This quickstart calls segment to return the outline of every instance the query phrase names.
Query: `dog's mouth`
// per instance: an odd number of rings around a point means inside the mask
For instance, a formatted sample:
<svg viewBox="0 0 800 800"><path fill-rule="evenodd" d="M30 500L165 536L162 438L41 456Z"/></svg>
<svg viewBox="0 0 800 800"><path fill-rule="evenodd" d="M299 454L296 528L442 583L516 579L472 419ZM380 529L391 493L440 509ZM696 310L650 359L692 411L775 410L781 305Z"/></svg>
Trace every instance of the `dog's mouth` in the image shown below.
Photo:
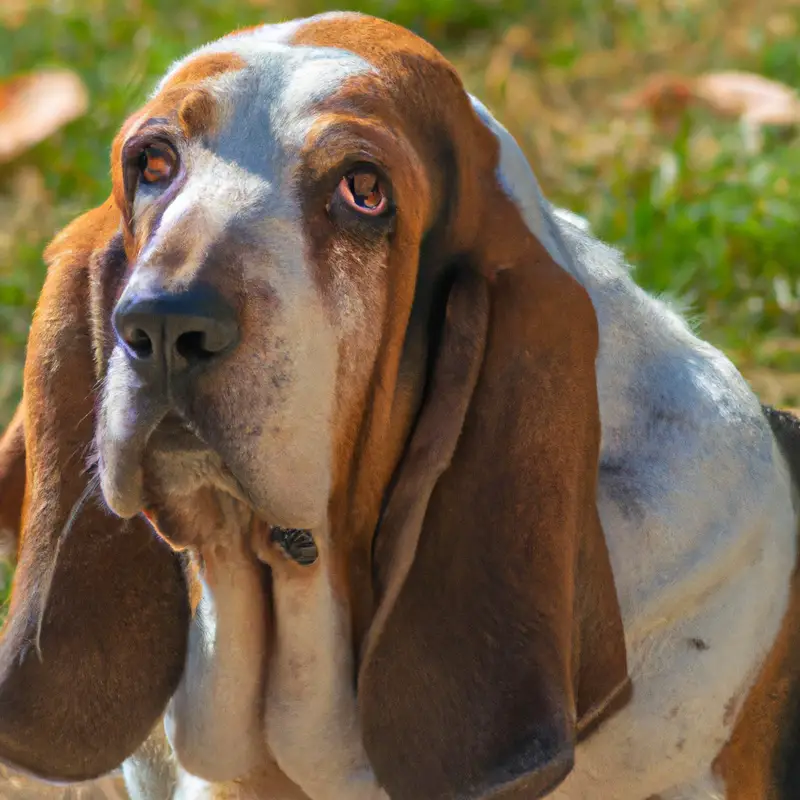
<svg viewBox="0 0 800 800"><path fill-rule="evenodd" d="M124 498L124 510L131 510L135 513L144 512L173 545L179 547L200 545L195 530L206 528L195 520L194 512L211 520L222 495L226 497L227 515L231 516L230 503L238 507L232 516L238 519L242 535L251 537L251 545L257 549L277 548L288 558L303 566L312 564L317 558L317 547L312 535L307 529L272 525L263 510L257 510L241 483L219 455L192 423L174 409L169 409L146 436L134 435L129 440L130 453L122 446L111 452L106 462L117 465L116 471L105 470L101 461L101 482L107 498Z"/></svg>
<svg viewBox="0 0 800 800"><path fill-rule="evenodd" d="M265 721L272 671L281 674L281 637L288 635L285 623L276 628L275 609L295 601L286 586L278 586L274 571L297 570L308 576L312 586L319 583L326 560L323 540L307 529L279 527L258 511L217 450L188 419L172 409L162 415L144 438L137 429L130 439L133 455L110 448L106 452L118 471L101 474L107 486L125 499L129 509L144 513L159 534L176 550L186 550L196 570L188 584L193 609L193 620L189 636L189 651L181 681L166 711L165 727L170 744L182 763L190 764L195 774L208 780L234 780L276 760ZM308 597L309 613L315 613L313 591Z"/></svg>
<svg viewBox="0 0 800 800"><path fill-rule="evenodd" d="M175 411L169 411L154 429L145 446L142 457L143 473L143 502L147 504L159 498L190 495L204 487L210 487L228 494L237 500L252 507L246 490L213 446L206 441L194 425Z"/></svg>
<svg viewBox="0 0 800 800"><path fill-rule="evenodd" d="M113 512L124 518L134 516L151 506L163 503L166 498L186 498L207 487L224 491L241 502L248 503L247 493L212 445L203 436L195 425L175 409L160 407L155 402L140 404L128 425L127 418L108 420L98 428L97 439L100 481L104 498Z"/></svg>
<svg viewBox="0 0 800 800"><path fill-rule="evenodd" d="M154 429L148 442L148 447L160 453L166 454L177 453L193 453L202 452L211 448L202 439L198 431L182 416L174 410L169 410Z"/></svg>

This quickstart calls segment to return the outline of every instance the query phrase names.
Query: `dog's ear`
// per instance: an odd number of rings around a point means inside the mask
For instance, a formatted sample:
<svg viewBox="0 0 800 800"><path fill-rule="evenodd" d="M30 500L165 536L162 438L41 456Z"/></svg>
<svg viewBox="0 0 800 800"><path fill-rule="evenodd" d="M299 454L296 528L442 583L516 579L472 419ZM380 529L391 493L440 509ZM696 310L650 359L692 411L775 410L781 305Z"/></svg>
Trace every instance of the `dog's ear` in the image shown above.
<svg viewBox="0 0 800 800"><path fill-rule="evenodd" d="M14 559L17 550L25 486L25 451L23 413L23 408L20 404L0 440L0 558Z"/></svg>
<svg viewBox="0 0 800 800"><path fill-rule="evenodd" d="M496 177L500 156L491 136L481 136L477 153L497 153L492 163L481 163L471 200L478 211L463 223L476 231L465 260L473 274L459 278L451 291L431 381L377 535L373 560L380 604L363 648L357 686L365 745L378 780L394 800L461 798L537 798L548 794L572 769L579 711L597 716L628 678L619 609L596 505L600 429L595 367L599 330L590 297L533 232ZM600 649L579 616L597 603L610 641ZM597 653L596 669L583 667ZM469 191L470 179L461 178L462 191Z"/></svg>
<svg viewBox="0 0 800 800"><path fill-rule="evenodd" d="M111 202L79 218L56 238L46 254L49 270L31 327L24 378L24 428L27 471L21 542L9 613L0 640L0 761L48 780L81 781L113 770L146 739L178 684L184 661L190 610L181 561L140 517L124 522L104 508L95 477L86 469L92 453L97 376L98 318L105 313L104 298L125 273L125 257L117 236L120 216Z"/></svg>

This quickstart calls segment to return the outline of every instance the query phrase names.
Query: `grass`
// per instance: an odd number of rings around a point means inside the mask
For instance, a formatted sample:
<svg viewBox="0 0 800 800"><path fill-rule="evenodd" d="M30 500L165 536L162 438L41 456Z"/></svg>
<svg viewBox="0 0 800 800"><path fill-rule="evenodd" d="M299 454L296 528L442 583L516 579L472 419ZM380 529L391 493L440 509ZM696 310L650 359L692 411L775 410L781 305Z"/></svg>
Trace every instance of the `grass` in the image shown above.
<svg viewBox="0 0 800 800"><path fill-rule="evenodd" d="M525 0L342 0L340 6L388 17L428 37L456 62L470 90L481 96L522 143L552 200L587 216L599 236L621 247L637 266L636 277L647 289L679 295L701 319L703 335L727 349L743 369L770 376L768 400L800 403L800 393L790 375L800 370L800 265L799 134L768 131L762 153L745 155L738 126L713 119L699 111L687 114L677 135L665 136L644 114L622 116L616 100L654 71L677 70L692 74L719 68L748 69L800 88L800 27L795 0L733 0L722 4L706 0L547 0L534 5ZM176 4L142 0L13 0L0 14L0 78L46 65L70 66L82 76L91 94L91 112L7 167L0 167L0 423L8 418L20 394L20 370L29 321L44 274L40 256L43 245L66 221L108 196L109 144L122 120L141 102L168 64L196 46L234 28L333 8L324 0L197 0Z"/></svg>

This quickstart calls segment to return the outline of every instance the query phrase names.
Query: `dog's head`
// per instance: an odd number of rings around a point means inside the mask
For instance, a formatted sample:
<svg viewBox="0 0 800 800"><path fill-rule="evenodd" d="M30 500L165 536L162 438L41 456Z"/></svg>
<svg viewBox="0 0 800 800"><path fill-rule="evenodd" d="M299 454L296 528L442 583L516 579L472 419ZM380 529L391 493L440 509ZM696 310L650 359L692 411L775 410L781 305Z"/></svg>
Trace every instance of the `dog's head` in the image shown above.
<svg viewBox="0 0 800 800"><path fill-rule="evenodd" d="M177 63L145 106L125 123L112 148L113 197L61 233L47 251L50 269L31 333L25 380L27 498L19 577L2 648L0 703L12 702L0 726L0 753L8 760L50 778L77 779L112 768L136 747L174 692L186 657L187 593L176 552L149 532L145 515L171 547L200 553L233 536L247 550L255 533L282 528L309 530L320 554L304 575L323 574L346 626L364 746L378 781L393 798L541 796L569 772L578 722L597 712L625 679L625 658L615 594L594 504L599 430L594 367L598 332L592 306L529 168L511 138L465 90L451 65L430 46L406 30L356 14L335 14L235 33ZM281 659L281 636L273 636L258 670L266 693L271 663ZM80 693L91 686L88 669L100 673L90 700Z"/></svg>

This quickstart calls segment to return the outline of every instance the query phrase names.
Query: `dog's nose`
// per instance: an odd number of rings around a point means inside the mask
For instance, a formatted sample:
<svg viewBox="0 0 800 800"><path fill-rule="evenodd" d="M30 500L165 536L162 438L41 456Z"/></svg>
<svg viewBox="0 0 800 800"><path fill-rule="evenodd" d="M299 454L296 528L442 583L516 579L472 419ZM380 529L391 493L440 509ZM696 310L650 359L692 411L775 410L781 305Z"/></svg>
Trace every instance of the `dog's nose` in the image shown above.
<svg viewBox="0 0 800 800"><path fill-rule="evenodd" d="M113 323L118 337L133 361L141 368L164 366L169 373L181 372L210 362L233 349L239 338L239 329L234 311L217 290L207 285L199 285L182 292L162 292L145 296L135 296L121 299L113 313Z"/></svg>

